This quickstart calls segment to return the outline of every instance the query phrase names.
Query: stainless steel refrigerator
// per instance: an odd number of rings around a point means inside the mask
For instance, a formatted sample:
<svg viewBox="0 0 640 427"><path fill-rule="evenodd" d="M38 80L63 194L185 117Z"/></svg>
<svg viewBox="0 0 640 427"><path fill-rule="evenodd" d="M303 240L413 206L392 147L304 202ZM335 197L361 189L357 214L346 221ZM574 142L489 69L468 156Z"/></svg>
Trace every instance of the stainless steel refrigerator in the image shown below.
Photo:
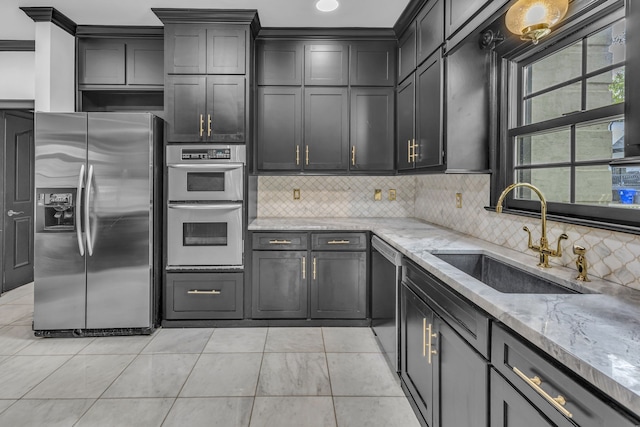
<svg viewBox="0 0 640 427"><path fill-rule="evenodd" d="M36 209L34 275L34 317L33 328L37 336L86 336L150 333L157 323L159 298L160 264L161 190L162 120L148 113L37 113L35 117L35 175Z"/></svg>

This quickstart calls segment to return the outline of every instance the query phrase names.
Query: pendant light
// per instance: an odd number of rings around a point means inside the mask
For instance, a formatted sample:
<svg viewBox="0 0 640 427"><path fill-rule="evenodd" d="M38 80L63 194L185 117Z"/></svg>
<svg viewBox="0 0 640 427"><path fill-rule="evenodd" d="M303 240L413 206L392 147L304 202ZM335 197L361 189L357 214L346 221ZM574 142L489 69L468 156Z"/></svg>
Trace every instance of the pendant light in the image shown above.
<svg viewBox="0 0 640 427"><path fill-rule="evenodd" d="M522 40L526 40L531 41L534 45L538 43L539 39L547 35L551 32L551 28L556 24L566 15L568 8L568 0L519 0L509 8L504 21L509 31L520 36Z"/></svg>

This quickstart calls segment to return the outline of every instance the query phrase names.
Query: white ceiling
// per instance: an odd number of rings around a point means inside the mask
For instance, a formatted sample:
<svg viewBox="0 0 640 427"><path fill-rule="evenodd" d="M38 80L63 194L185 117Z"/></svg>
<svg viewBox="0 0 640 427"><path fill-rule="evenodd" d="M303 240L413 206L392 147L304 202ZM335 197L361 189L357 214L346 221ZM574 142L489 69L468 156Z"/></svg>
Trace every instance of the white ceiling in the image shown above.
<svg viewBox="0 0 640 427"><path fill-rule="evenodd" d="M18 7L47 6L54 7L80 25L126 25L157 26L162 24L151 10L152 7L163 8L247 9L257 9L262 27L377 27L388 28L392 27L410 0L339 0L340 6L336 11L328 13L319 12L315 8L315 0L0 0L0 39L31 40L35 39L35 25Z"/></svg>

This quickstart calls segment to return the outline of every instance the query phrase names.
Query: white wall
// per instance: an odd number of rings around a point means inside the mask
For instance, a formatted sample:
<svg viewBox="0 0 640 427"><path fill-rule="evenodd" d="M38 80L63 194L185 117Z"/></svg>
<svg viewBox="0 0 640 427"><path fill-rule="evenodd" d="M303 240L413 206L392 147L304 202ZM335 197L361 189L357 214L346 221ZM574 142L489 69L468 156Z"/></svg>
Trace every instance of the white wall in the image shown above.
<svg viewBox="0 0 640 427"><path fill-rule="evenodd" d="M54 24L47 22L36 22L35 89L35 110L49 112L70 112L75 110L75 38Z"/></svg>
<svg viewBox="0 0 640 427"><path fill-rule="evenodd" d="M27 100L31 101L35 99L35 52L8 52L0 51L0 100Z"/></svg>

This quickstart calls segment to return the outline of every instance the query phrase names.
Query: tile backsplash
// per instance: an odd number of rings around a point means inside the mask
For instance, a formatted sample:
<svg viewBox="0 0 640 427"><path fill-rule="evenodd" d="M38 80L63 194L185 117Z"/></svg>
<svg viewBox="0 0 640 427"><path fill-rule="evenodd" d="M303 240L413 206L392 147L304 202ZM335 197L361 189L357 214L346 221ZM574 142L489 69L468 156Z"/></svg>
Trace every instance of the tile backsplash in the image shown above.
<svg viewBox="0 0 640 427"><path fill-rule="evenodd" d="M521 228L527 224L536 240L540 235L540 220L533 218L489 212L483 208L489 204L490 175L419 175L415 176L352 176L348 177L332 176L259 176L257 217L416 217L506 247L530 254L534 260L538 256L527 248L527 235ZM564 252L562 258L553 258L550 262L574 268L576 256L572 252L573 244L586 247L590 276L598 277L640 290L640 236L548 221L548 235L551 247L555 247L559 235L566 232L570 238L563 243ZM397 189L397 201L388 201L388 189ZM382 189L382 201L374 201L374 189ZM462 193L462 208L456 208L456 193ZM293 191L297 187L301 192L301 200L293 200Z"/></svg>

